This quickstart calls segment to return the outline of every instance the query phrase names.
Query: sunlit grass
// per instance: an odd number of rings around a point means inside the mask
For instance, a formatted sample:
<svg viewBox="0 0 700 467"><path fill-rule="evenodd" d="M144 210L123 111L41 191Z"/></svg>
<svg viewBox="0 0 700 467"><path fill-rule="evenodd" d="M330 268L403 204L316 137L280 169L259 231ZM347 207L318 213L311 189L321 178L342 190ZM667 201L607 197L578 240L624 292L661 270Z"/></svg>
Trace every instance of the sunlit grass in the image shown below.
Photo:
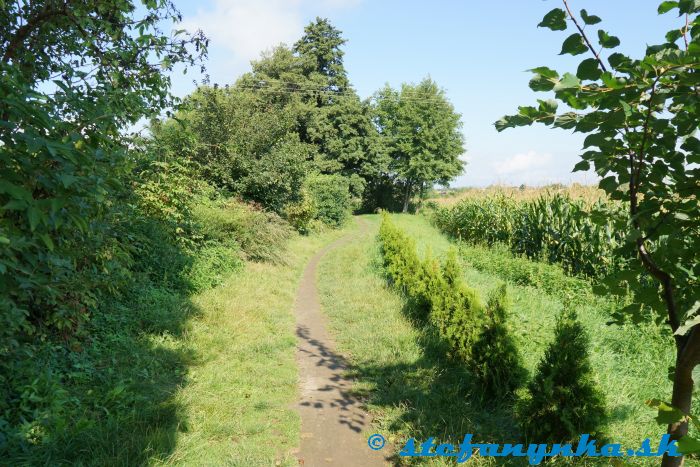
<svg viewBox="0 0 700 467"><path fill-rule="evenodd" d="M298 445L300 421L294 407L297 396L297 370L295 360L296 337L293 305L302 271L309 258L329 240L343 234L343 230L296 238L290 245L285 264L248 263L244 271L233 275L220 286L196 297L194 302L202 311L199 317L191 321L185 337L197 361L188 370L186 381L174 397L187 423L179 428L174 449L169 457L158 462L167 464L256 466L261 465L297 465L290 451Z"/></svg>
<svg viewBox="0 0 700 467"><path fill-rule="evenodd" d="M408 437L425 438L433 436L445 441L458 441L464 433L474 433L477 439L494 442L509 442L518 438L518 430L511 406L487 407L471 396L469 375L462 369L444 361L437 338L427 329L419 329L403 312L404 300L387 286L381 271L378 248L375 238L379 220L377 216L364 216L369 226L365 241L351 243L329 253L320 264L319 277L322 303L341 351L350 356L359 391L366 396L378 430L399 445ZM610 441L634 447L647 437L656 442L664 430L653 421L655 413L644 404L646 399L669 395L670 383L665 375L673 357L670 336L663 336L656 326L608 326L608 307L603 300L583 300L576 304L580 319L591 335L591 354L598 382L605 393L610 416L605 431ZM510 325L527 368L531 374L551 339L556 315L564 306L562 297L556 293L547 293L544 288L510 283L509 291L513 301L511 310ZM417 241L419 253L424 254L429 250L440 258L453 244L436 230L422 216L392 215L392 221ZM466 282L484 297L502 281L508 279L508 274L499 274L499 268L511 261L522 261L504 253L495 267L486 272L469 267L469 258L464 258ZM486 249L471 248L461 251L473 257L482 253L486 258L494 253ZM563 274L557 279L556 271L548 270L550 280L568 280ZM480 465L493 463L494 459L479 459ZM576 465L585 465L591 462L577 459ZM593 465L608 465L608 458Z"/></svg>

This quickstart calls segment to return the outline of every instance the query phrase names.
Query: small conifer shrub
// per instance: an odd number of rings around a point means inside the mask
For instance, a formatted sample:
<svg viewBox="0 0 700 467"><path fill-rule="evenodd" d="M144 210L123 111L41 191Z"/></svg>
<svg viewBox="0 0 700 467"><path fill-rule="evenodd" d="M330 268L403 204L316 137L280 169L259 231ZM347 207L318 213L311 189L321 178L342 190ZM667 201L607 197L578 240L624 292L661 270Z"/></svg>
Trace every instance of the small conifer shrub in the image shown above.
<svg viewBox="0 0 700 467"><path fill-rule="evenodd" d="M506 285L502 284L491 296L488 302L480 334L472 347L472 357L469 362L470 368L484 397L493 400L501 399L510 395L523 384L526 374L514 340L507 326L507 315L510 304Z"/></svg>
<svg viewBox="0 0 700 467"><path fill-rule="evenodd" d="M559 316L556 323L554 340L547 349L537 368L535 376L528 385L529 396L521 405L519 412L521 427L529 442L542 443L562 443L575 441L582 434L596 434L605 418L605 408L603 395L595 383L588 350L589 340L586 332L573 311L568 311Z"/></svg>

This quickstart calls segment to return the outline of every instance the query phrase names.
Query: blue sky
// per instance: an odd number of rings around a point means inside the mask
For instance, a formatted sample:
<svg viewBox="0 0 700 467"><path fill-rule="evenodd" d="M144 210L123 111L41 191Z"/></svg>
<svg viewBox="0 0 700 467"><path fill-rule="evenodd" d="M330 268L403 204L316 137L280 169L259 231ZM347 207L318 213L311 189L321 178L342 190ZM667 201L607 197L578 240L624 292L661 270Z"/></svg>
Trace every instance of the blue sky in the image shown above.
<svg viewBox="0 0 700 467"><path fill-rule="evenodd" d="M234 82L263 51L279 43L291 44L302 34L304 25L317 16L328 17L348 41L345 47L345 65L351 81L361 97L368 97L386 83L396 87L403 82L416 82L429 75L444 89L462 118L466 144L464 159L468 162L464 174L454 181L453 186L484 186L497 183L535 185L554 182L573 182L596 183L595 173L570 173L578 158L583 136L566 131L534 126L497 133L492 125L496 119L547 95L533 92L527 86L530 76L526 69L546 65L561 71L573 71L581 57L558 56L563 40L572 30L555 32L535 26L549 10L562 4L557 0L508 0L504 1L444 0L422 1L374 0L223 0L191 1L175 0L184 17L184 26L189 29L201 28L211 39L207 68L212 82L223 84ZM620 51L639 57L647 44L662 43L665 32L680 25L680 21L671 14L660 16L656 13L657 0L569 0L576 13L582 8L603 18L603 23L588 27L595 38L597 29L601 28L621 38ZM194 89L193 74L174 76L174 92L182 97Z"/></svg>

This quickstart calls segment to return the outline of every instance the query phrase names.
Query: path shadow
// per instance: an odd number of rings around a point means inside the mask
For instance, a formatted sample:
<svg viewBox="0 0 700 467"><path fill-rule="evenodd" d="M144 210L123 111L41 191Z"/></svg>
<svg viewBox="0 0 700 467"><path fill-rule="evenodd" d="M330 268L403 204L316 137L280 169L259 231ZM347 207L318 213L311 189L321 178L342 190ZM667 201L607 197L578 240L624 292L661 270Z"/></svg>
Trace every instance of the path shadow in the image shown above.
<svg viewBox="0 0 700 467"><path fill-rule="evenodd" d="M304 401L299 404L304 407L312 407L319 410L323 410L327 408L332 408L340 411L338 423L345 426L350 430L356 433L360 433L368 427L370 420L364 414L364 406L363 401L359 394L352 389L354 381L348 374L350 366L343 356L339 354L320 341L311 337L309 329L304 326L298 326L296 331L297 337L308 345L300 345L299 350L308 361L315 361L315 366L324 368L331 373L327 379L330 383L318 387L314 390L329 395L318 397L311 401ZM333 393L337 396L329 396Z"/></svg>

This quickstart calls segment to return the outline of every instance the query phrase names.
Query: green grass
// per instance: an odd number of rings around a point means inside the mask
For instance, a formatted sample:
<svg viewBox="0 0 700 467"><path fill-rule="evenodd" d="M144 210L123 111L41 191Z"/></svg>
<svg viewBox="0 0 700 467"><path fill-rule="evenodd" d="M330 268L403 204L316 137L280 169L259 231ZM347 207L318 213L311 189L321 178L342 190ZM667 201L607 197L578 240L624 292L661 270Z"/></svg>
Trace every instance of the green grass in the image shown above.
<svg viewBox="0 0 700 467"><path fill-rule="evenodd" d="M268 263L247 262L235 272L203 270L201 274L211 279L212 274L221 273L216 286L189 297L151 283L135 284L136 292L128 303L113 305L113 312L100 315L92 323L95 339L71 357L68 401L75 394L81 398L82 412L67 406L74 423L57 430L58 435L26 452L14 452L7 465L93 465L97 466L166 465L230 465L235 466L298 465L291 451L299 445L300 420L294 407L297 397L296 339L293 306L301 274L310 257L324 245L355 227L354 221L345 229L328 231L303 237L295 235L287 247L284 262Z"/></svg>
<svg viewBox="0 0 700 467"><path fill-rule="evenodd" d="M293 305L302 271L311 256L330 240L341 235L344 231L331 231L323 234L295 238L290 244L285 264L248 263L244 272L232 276L220 286L196 297L194 303L204 312L190 323L187 335L189 346L196 357L196 363L189 367L185 383L173 397L187 422L179 430L173 452L159 462L165 464L192 465L297 465L290 451L298 445L300 420L293 407L297 397L297 370L295 360L296 339Z"/></svg>
<svg viewBox="0 0 700 467"><path fill-rule="evenodd" d="M322 303L341 352L348 354L358 381L357 390L367 397L368 406L375 417L376 429L400 445L409 436L457 441L463 433L474 433L478 440L503 443L518 439L518 430L510 406L487 407L471 395L469 376L463 369L445 362L438 341L429 328L420 329L406 316L404 300L387 286L381 270L378 248L375 238L379 220L377 216L364 216L369 225L365 241L352 243L330 252L321 262L319 276ZM670 336L662 336L656 325L630 326L608 326L608 307L604 300L576 301L578 316L592 337L591 356L598 381L605 394L610 416L605 430L610 441L634 447L647 437L657 441L664 430L653 421L655 413L644 405L645 400L670 395L670 383L665 375L674 355ZM509 281L509 292L512 298L510 325L528 370L532 373L552 335L556 315L564 306L564 300L554 287L522 285L513 280L513 269L520 270L522 266L510 264L523 259L503 255L487 272L485 267L480 271L468 266L473 262L485 263L493 252L484 247L464 250L465 280L484 297L502 281ZM442 257L453 244L420 216L392 215L392 221L416 240L419 252L425 254L429 249L434 256ZM548 269L548 280L571 284L561 271ZM484 464L493 463L493 459L479 459ZM594 465L608 465L606 460Z"/></svg>

